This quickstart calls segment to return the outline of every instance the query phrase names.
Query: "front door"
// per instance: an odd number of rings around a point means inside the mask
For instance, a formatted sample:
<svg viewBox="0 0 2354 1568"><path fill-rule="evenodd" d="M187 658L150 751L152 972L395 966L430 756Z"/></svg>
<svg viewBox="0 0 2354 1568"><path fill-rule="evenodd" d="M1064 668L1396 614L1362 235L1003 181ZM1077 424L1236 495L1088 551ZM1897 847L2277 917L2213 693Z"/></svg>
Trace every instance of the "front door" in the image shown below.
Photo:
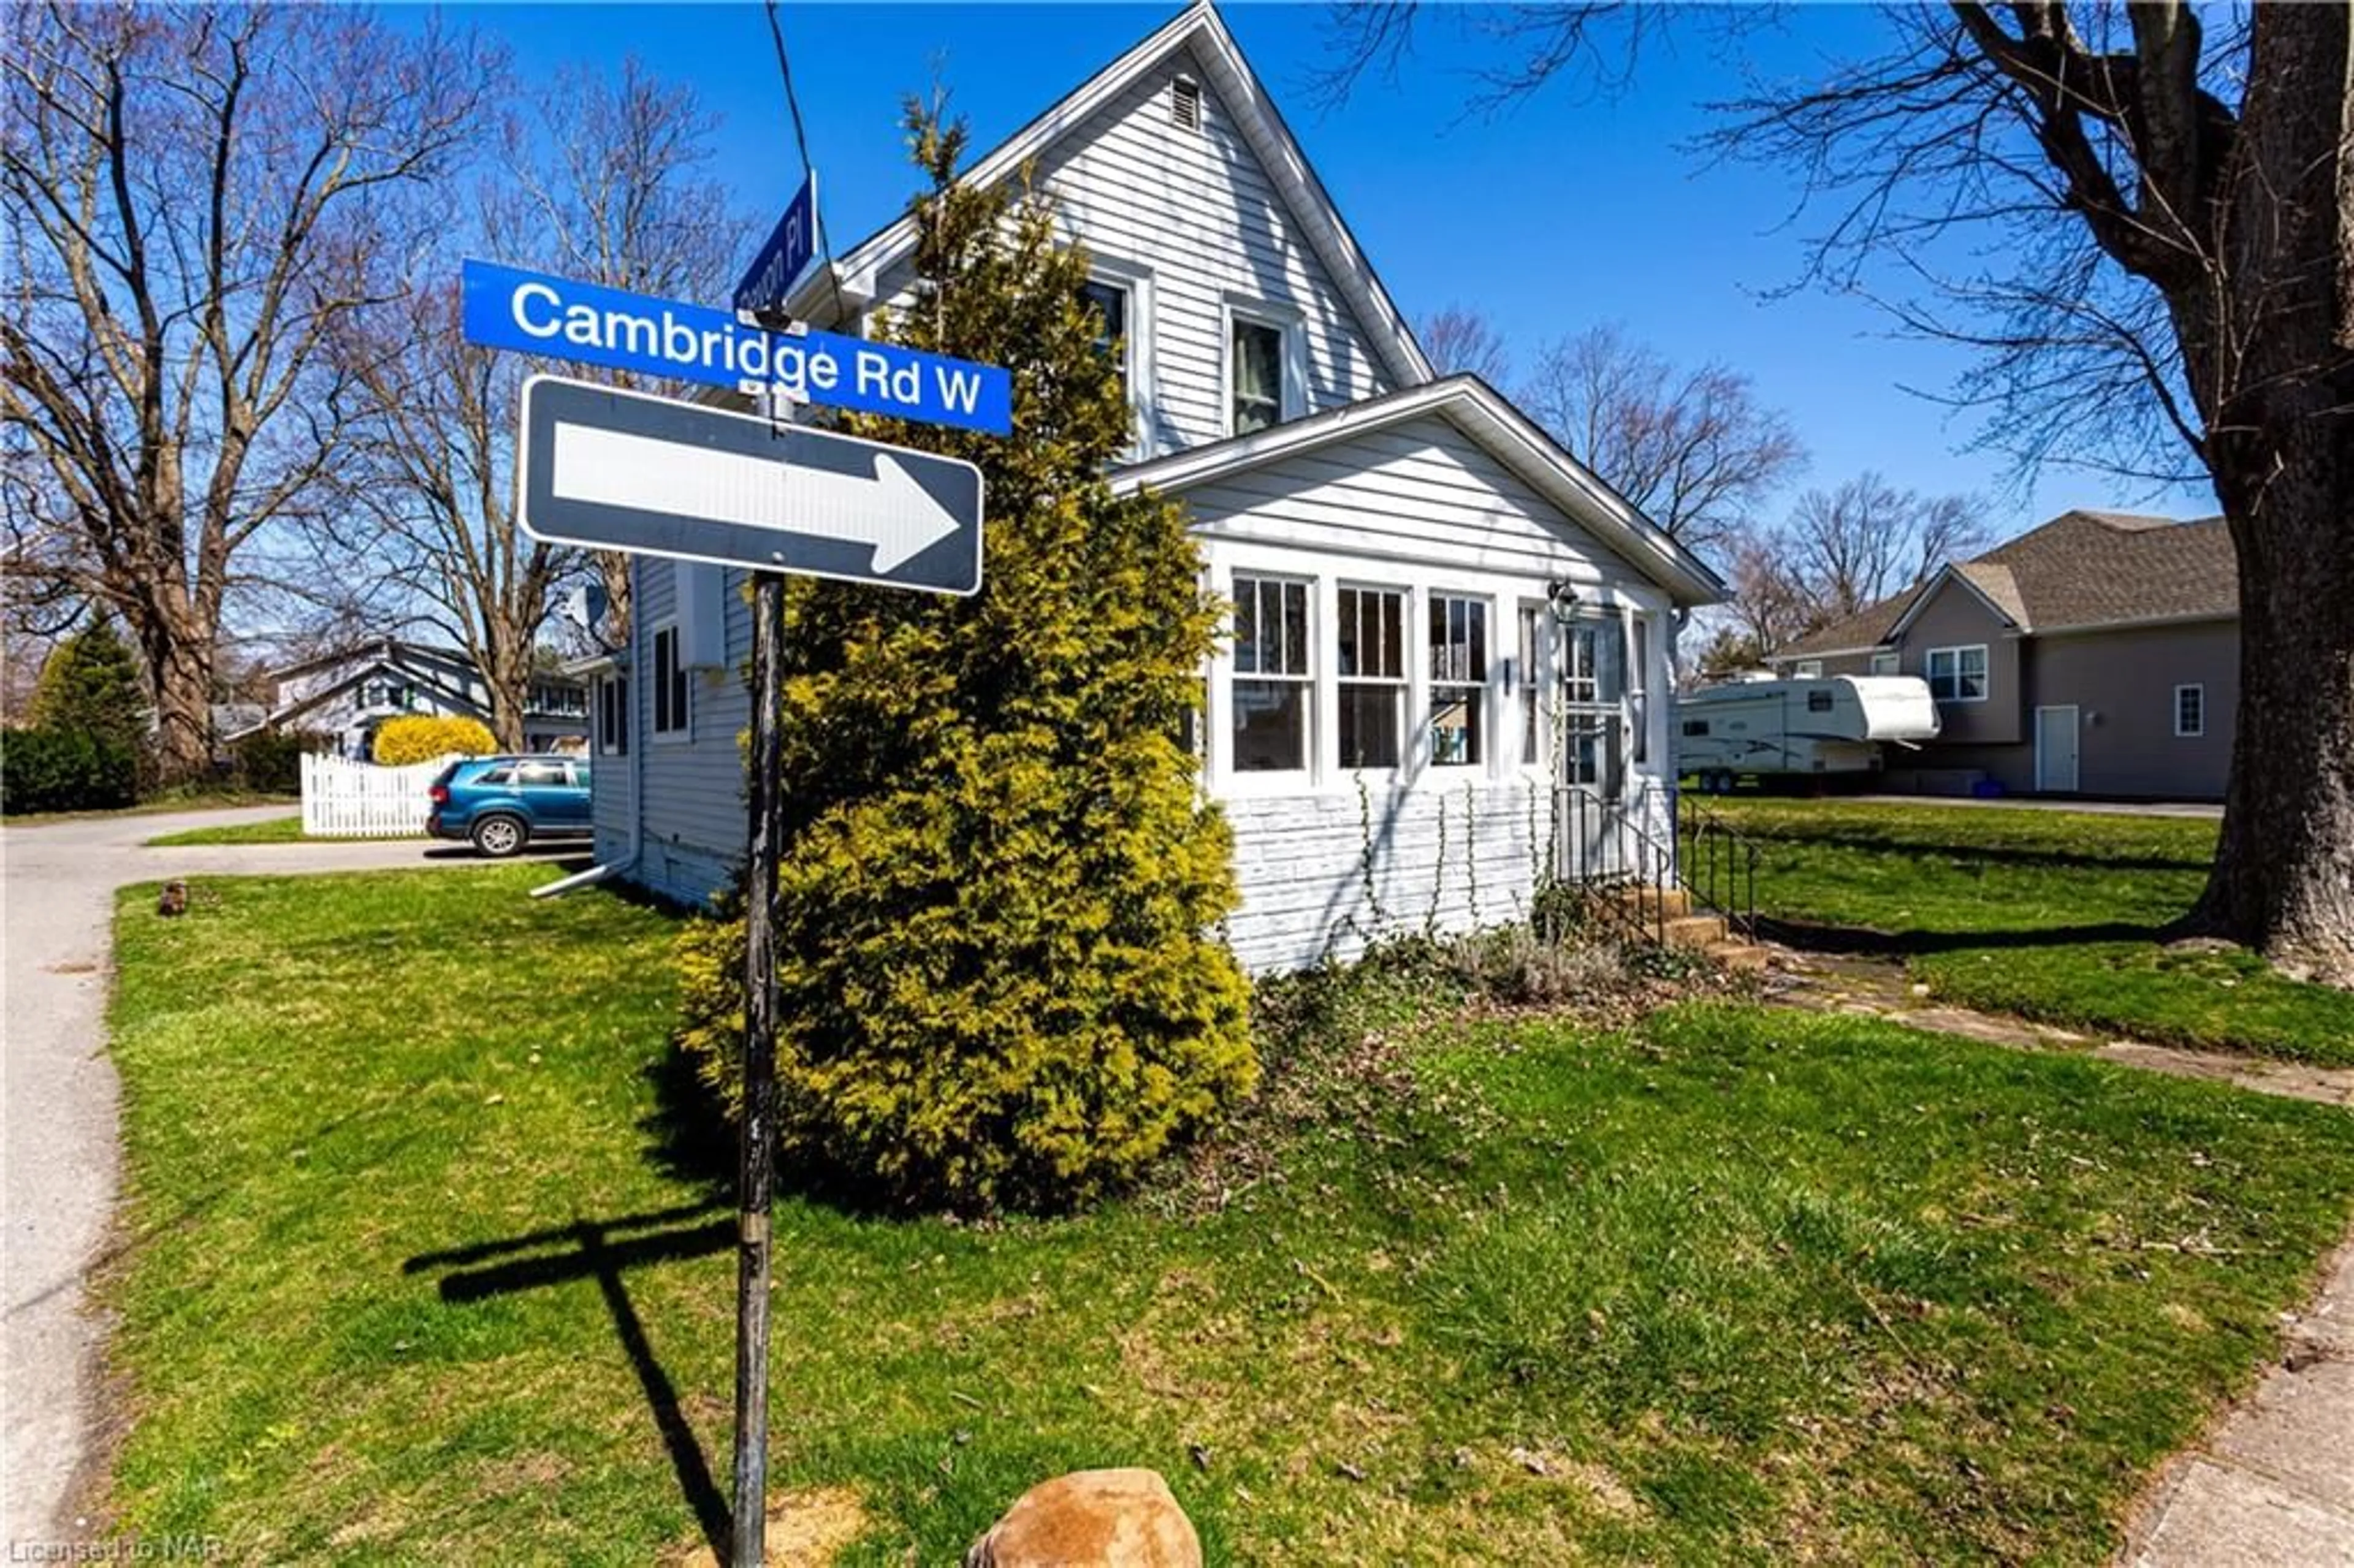
<svg viewBox="0 0 2354 1568"><path fill-rule="evenodd" d="M1626 762L1622 703L1625 686L1623 652L1617 620L1587 616L1559 629L1555 666L1558 693L1555 718L1563 842L1560 863L1566 876L1584 880L1617 874L1632 863L1623 838Z"/></svg>
<svg viewBox="0 0 2354 1568"><path fill-rule="evenodd" d="M2079 789L2079 708L2073 705L2040 706L2036 709L2035 754L2036 787L2039 792L2073 793Z"/></svg>

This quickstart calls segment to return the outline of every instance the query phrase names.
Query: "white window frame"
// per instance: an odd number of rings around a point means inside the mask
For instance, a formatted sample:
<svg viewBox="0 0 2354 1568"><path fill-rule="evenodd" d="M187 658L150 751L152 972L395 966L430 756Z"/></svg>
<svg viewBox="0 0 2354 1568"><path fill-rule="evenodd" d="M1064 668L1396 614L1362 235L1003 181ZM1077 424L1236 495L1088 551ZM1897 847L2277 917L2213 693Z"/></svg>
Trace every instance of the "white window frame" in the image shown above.
<svg viewBox="0 0 2354 1568"><path fill-rule="evenodd" d="M1491 699L1497 669L1493 596L1443 587L1426 587L1421 591L1424 632L1421 641L1425 665L1421 705L1423 743L1416 748L1434 770L1445 769L1453 777L1488 776L1496 767L1497 745ZM1482 625L1483 663L1477 681L1443 679L1427 665L1437 644L1433 640L1442 602L1459 601L1478 609ZM1472 692L1479 754L1458 762L1442 762L1437 755L1437 690Z"/></svg>
<svg viewBox="0 0 2354 1568"><path fill-rule="evenodd" d="M1329 726L1319 722L1328 704L1322 693L1333 661L1319 657L1320 627L1332 620L1330 579L1294 569L1237 562L1225 570L1230 617L1225 656L1221 661L1224 683L1219 716L1221 730L1214 741L1220 749L1218 775L1225 785L1242 792L1297 793L1312 786L1320 775ZM1309 624L1303 643L1307 669L1273 674L1240 669L1231 614L1239 599L1240 579L1300 587ZM1301 763L1297 768L1242 768L1236 765L1235 689L1239 683L1269 681L1297 683L1303 691Z"/></svg>
<svg viewBox="0 0 2354 1568"><path fill-rule="evenodd" d="M1415 614L1416 588L1406 584L1343 578L1334 582L1334 611L1329 618L1331 643L1330 662L1334 679L1333 729L1337 765L1341 773L1383 777L1408 768L1415 755L1414 654L1417 624ZM1386 595L1396 599L1398 606L1398 642L1395 676L1348 674L1341 669L1340 646L1341 621L1339 596L1349 593ZM1379 686L1392 691L1396 706L1396 757L1388 765L1356 765L1338 752L1345 687Z"/></svg>
<svg viewBox="0 0 2354 1568"><path fill-rule="evenodd" d="M1793 667L1793 677L1798 679L1820 679L1823 674L1823 662L1819 660L1804 660L1797 662Z"/></svg>
<svg viewBox="0 0 2354 1568"><path fill-rule="evenodd" d="M1158 454L1153 342L1153 273L1150 268L1123 259L1090 253L1089 281L1124 291L1128 297L1128 326L1126 345L1125 388L1131 413L1133 438L1127 461L1143 461Z"/></svg>
<svg viewBox="0 0 2354 1568"><path fill-rule="evenodd" d="M1924 674L1935 701L1978 705L1989 700L1991 686L1991 664L1988 645L1981 643L1927 649L1924 657ZM1979 693L1976 695L1967 694L1962 691L1963 673L1962 655L1975 652L1981 665ZM1954 695L1938 695L1937 664L1942 655L1951 660L1950 676Z"/></svg>
<svg viewBox="0 0 2354 1568"><path fill-rule="evenodd" d="M694 683L690 668L684 662L684 632L675 617L658 621L647 630L647 662L653 687L648 694L647 726L649 741L657 745L688 744L693 739ZM660 654L661 640L667 633L672 639L673 673L681 694L676 726L663 729L660 724L663 694L663 674Z"/></svg>
<svg viewBox="0 0 2354 1568"><path fill-rule="evenodd" d="M1278 425L1302 417L1306 405L1307 367L1304 319L1299 310L1243 297L1228 296L1222 312L1220 344L1221 373L1219 384L1221 430L1228 438L1238 434L1235 418L1235 326L1239 321L1274 329L1279 334L1279 387Z"/></svg>
<svg viewBox="0 0 2354 1568"><path fill-rule="evenodd" d="M1901 673L1901 654L1894 652L1874 652L1870 657L1869 673L1874 676L1893 676Z"/></svg>
<svg viewBox="0 0 2354 1568"><path fill-rule="evenodd" d="M2173 689L2173 734L2178 738L2203 738L2207 733L2203 682L2177 684ZM2183 721L2183 700L2185 694L2196 694L2196 726L2186 729Z"/></svg>

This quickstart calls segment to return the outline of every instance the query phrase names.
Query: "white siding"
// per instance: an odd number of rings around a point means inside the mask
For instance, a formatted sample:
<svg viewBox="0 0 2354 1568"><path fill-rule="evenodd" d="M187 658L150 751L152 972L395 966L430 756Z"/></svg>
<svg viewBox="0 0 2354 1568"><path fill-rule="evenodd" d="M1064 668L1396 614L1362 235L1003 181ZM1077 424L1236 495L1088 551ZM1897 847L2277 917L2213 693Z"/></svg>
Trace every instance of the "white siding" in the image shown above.
<svg viewBox="0 0 2354 1568"><path fill-rule="evenodd" d="M1548 851L1552 806L1541 780L1512 780L1397 790L1373 785L1367 792L1241 799L1226 802L1243 904L1227 923L1226 938L1244 966L1255 972L1277 972L1357 956L1373 939L1419 932L1448 933L1502 924L1525 916Z"/></svg>
<svg viewBox="0 0 2354 1568"><path fill-rule="evenodd" d="M740 742L750 718L743 671L749 649L750 623L742 572L727 570L719 600L725 620L725 663L690 671L689 728L684 738L653 735L652 632L673 616L676 601L674 571L669 562L642 559L633 564L631 734L644 799L642 837L634 881L684 903L703 904L727 884L748 837ZM599 831L599 853L626 853L626 828L610 847Z"/></svg>
<svg viewBox="0 0 2354 1568"><path fill-rule="evenodd" d="M1267 174L1188 50L1154 70L1053 144L1036 166L1039 184L1056 196L1066 229L1112 269L1149 272L1150 318L1131 329L1150 334L1146 454L1163 454L1226 437L1227 306L1271 307L1277 316L1296 315L1304 379L1299 412L1315 413L1396 389L1372 351L1363 328L1295 224ZM1181 71L1203 84L1204 122L1200 132L1180 130L1169 122L1170 82ZM877 294L887 301L903 295L908 278L904 267L884 274Z"/></svg>
<svg viewBox="0 0 2354 1568"><path fill-rule="evenodd" d="M1267 464L1185 492L1197 530L1214 538L1307 546L1381 559L1548 577L1574 567L1586 581L1638 582L1620 561L1448 421L1434 415Z"/></svg>

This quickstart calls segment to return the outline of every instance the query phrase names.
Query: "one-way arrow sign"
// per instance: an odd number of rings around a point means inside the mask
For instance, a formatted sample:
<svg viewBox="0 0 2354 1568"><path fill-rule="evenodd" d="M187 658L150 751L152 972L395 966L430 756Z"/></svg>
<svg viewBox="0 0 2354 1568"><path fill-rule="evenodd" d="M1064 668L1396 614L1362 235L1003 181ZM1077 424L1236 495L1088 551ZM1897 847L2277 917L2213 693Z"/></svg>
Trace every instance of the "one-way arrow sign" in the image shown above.
<svg viewBox="0 0 2354 1568"><path fill-rule="evenodd" d="M520 521L532 536L551 542L955 594L974 593L981 581L982 479L977 467L958 460L552 376L527 379L523 394Z"/></svg>

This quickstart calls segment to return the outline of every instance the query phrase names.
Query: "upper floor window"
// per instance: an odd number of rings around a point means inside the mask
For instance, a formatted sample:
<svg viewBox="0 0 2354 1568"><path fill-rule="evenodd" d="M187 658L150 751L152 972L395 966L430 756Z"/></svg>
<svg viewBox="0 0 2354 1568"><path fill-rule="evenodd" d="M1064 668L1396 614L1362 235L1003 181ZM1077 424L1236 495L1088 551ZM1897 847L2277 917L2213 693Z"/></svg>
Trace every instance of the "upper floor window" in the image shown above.
<svg viewBox="0 0 2354 1568"><path fill-rule="evenodd" d="M1234 680L1232 683L1234 767L1236 771L1304 771L1308 768L1312 678L1308 584L1304 581L1237 573L1234 579L1235 620Z"/></svg>
<svg viewBox="0 0 2354 1568"><path fill-rule="evenodd" d="M1876 676L1893 676L1900 673L1902 657L1895 652L1882 652L1871 654L1870 673Z"/></svg>
<svg viewBox="0 0 2354 1568"><path fill-rule="evenodd" d="M1133 384L1133 357L1129 345L1130 323L1129 291L1120 284L1093 278L1080 288L1080 303L1096 313L1099 323L1096 341L1098 350L1114 362L1124 389Z"/></svg>
<svg viewBox="0 0 2354 1568"><path fill-rule="evenodd" d="M1484 761L1484 706L1488 673L1487 604L1482 600L1436 593L1430 595L1428 636L1431 708L1432 761L1437 766L1470 766Z"/></svg>
<svg viewBox="0 0 2354 1568"><path fill-rule="evenodd" d="M680 630L674 623L655 629L652 637L653 676L653 703L652 733L657 736L686 734L690 727L689 686L685 666L681 656Z"/></svg>
<svg viewBox="0 0 2354 1568"><path fill-rule="evenodd" d="M2192 683L2174 687L2174 735L2179 737L2200 737L2205 734L2203 684Z"/></svg>
<svg viewBox="0 0 2354 1568"><path fill-rule="evenodd" d="M1347 588L1338 589L1337 663L1341 767L1352 768L1394 768L1399 764L1407 685L1404 630L1405 595L1401 589Z"/></svg>
<svg viewBox="0 0 2354 1568"><path fill-rule="evenodd" d="M1925 655L1925 673L1934 698L1940 701L1979 702L1986 700L1988 694L1988 648L1984 645L1929 649Z"/></svg>
<svg viewBox="0 0 2354 1568"><path fill-rule="evenodd" d="M1237 314L1232 318L1229 361L1230 432L1238 436L1273 426L1284 418L1285 334L1281 326Z"/></svg>

